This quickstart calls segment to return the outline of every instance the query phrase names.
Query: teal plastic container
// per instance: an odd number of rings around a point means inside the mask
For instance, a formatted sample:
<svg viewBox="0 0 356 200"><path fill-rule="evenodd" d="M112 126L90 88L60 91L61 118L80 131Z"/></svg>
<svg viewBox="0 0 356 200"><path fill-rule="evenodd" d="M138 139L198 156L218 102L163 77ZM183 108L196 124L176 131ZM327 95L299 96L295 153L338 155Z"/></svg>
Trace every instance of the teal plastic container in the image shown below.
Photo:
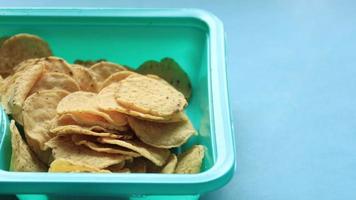
<svg viewBox="0 0 356 200"><path fill-rule="evenodd" d="M188 74L192 82L193 93L187 112L199 134L189 140L179 151L184 150L194 144L203 144L206 148L206 153L201 173L189 175L177 174L122 174L60 173L37 173L9 172L11 149L8 119L5 113L1 109L0 140L0 194L45 194L49 196L32 196L32 198L46 199L65 195L130 197L132 199L163 199L174 198L178 194L180 199L198 199L197 195L220 188L228 182L233 175L235 167L235 160L234 139L229 106L226 73L224 34L222 23L213 15L205 11L193 9L36 9L8 9L2 8L0 12L0 36L21 33L29 33L38 35L48 41L55 55L72 62L76 59L104 59L137 68L142 62L151 59L159 60L165 57L174 58ZM23 196L19 195L22 199L30 199L28 195ZM159 197L154 195L169 195Z"/></svg>

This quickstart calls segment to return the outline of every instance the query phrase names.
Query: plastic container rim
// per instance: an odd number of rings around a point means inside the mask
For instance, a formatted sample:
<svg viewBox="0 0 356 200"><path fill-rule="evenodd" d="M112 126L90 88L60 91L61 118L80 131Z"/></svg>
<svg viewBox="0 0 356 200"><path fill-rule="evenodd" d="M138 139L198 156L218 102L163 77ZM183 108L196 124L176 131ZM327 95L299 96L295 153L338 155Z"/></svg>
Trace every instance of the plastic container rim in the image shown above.
<svg viewBox="0 0 356 200"><path fill-rule="evenodd" d="M187 175L181 174L161 174L157 175L147 174L135 174L134 180L131 174L71 174L69 177L68 174L58 173L54 174L30 172L26 173L20 172L11 172L0 170L0 182L41 183L89 183L95 181L95 183L124 183L157 184L204 184L217 183L221 186L230 180L235 170L235 164L234 137L230 113L230 109L227 86L224 38L225 35L222 22L214 15L206 11L198 9L148 9L122 8L118 9L106 8L33 8L0 8L0 16L23 16L88 17L127 17L176 18L192 18L201 22L206 26L209 33L209 52L214 52L214 56L209 56L209 67L208 71L209 81L209 95L213 103L210 103L211 109L212 127L214 128L215 146L219 146L216 150L216 159L214 164L210 169L198 174L191 174ZM216 130L225 134L219 134L219 139L216 138Z"/></svg>

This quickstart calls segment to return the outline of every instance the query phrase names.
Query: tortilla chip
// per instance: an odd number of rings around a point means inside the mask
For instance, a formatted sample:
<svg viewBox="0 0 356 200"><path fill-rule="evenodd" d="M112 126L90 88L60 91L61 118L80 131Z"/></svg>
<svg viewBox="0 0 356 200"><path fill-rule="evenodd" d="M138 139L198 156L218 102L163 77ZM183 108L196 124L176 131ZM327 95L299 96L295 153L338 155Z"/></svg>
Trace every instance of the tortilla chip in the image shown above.
<svg viewBox="0 0 356 200"><path fill-rule="evenodd" d="M95 79L92 75L90 71L86 68L80 65L72 65L73 78L76 80L79 85L81 90L84 91L93 92L97 92L98 88L98 85Z"/></svg>
<svg viewBox="0 0 356 200"><path fill-rule="evenodd" d="M171 116L176 113L181 112L187 104L186 100L183 95L171 86L160 81L146 76L140 75L130 75L130 76L119 82L115 95L116 101L122 106L128 109L157 116Z"/></svg>
<svg viewBox="0 0 356 200"><path fill-rule="evenodd" d="M52 162L48 171L49 172L74 172L76 173L81 172L100 173L110 173L110 171L108 170L99 169L94 167L89 166L69 160L65 159L57 159Z"/></svg>
<svg viewBox="0 0 356 200"><path fill-rule="evenodd" d="M74 116L71 114L63 114L65 115L57 116L52 128L55 128L59 126L73 125L80 126L88 130L101 133L112 133L117 135L121 135L118 137L125 139L129 139L133 138L134 134L132 131L128 130L128 127L124 127L127 129L123 130L112 129L98 125L88 125L79 120Z"/></svg>
<svg viewBox="0 0 356 200"><path fill-rule="evenodd" d="M153 74L158 76L162 78L174 87L184 95L187 100L189 100L191 96L192 88L191 83L187 74L178 64L177 62L170 58L164 58L159 62L152 60L144 62L137 70L137 72L138 72L145 75L149 74Z"/></svg>
<svg viewBox="0 0 356 200"><path fill-rule="evenodd" d="M187 120L186 115L185 117L184 113L180 112L169 117L154 116L154 115L142 113L122 107L115 99L115 91L117 90L118 84L119 83L113 83L106 87L101 90L97 96L96 96L99 109L106 112L110 111L115 112L124 113L131 116L146 120L160 122L164 123L175 122L185 120Z"/></svg>
<svg viewBox="0 0 356 200"><path fill-rule="evenodd" d="M72 141L77 145L81 145L85 146L94 151L108 153L125 155L134 157L138 157L141 155L139 154L126 148L123 148L116 145L107 144L97 143L95 142L96 138L90 136L84 135L72 135Z"/></svg>
<svg viewBox="0 0 356 200"><path fill-rule="evenodd" d="M117 72L126 70L127 69L118 64L102 61L104 62L100 62L93 65L89 68L92 72L96 80L100 83L104 81L111 75Z"/></svg>
<svg viewBox="0 0 356 200"><path fill-rule="evenodd" d="M51 56L49 57L39 58L26 60L22 62L15 67L15 72L25 71L29 68L30 68L34 65L42 65L44 68L44 72L52 72L63 73L71 77L73 76L73 73L69 64L63 59L58 57Z"/></svg>
<svg viewBox="0 0 356 200"><path fill-rule="evenodd" d="M142 120L135 118L130 117L128 120L130 126L133 130L138 138L143 142L149 145L159 148L164 148L168 149L181 146L183 144L196 132L193 126L190 121L184 121L172 123L158 123L147 121Z"/></svg>
<svg viewBox="0 0 356 200"><path fill-rule="evenodd" d="M74 162L93 167L97 168L102 169L107 167L121 162L129 158L124 155L103 153L94 151L82 146L75 145L72 141L70 135L66 136L56 136L46 143L52 150L52 154L54 159L67 159Z"/></svg>
<svg viewBox="0 0 356 200"><path fill-rule="evenodd" d="M11 171L28 172L42 172L47 171L47 167L40 161L23 140L15 124L15 120L11 120L10 126L11 136L12 151L11 160Z"/></svg>
<svg viewBox="0 0 356 200"><path fill-rule="evenodd" d="M51 72L49 73L44 73L32 88L28 95L30 95L36 92L43 90L57 89L62 90L68 91L70 93L81 90L80 89L80 88L76 81L72 78L64 73Z"/></svg>
<svg viewBox="0 0 356 200"><path fill-rule="evenodd" d="M101 89L107 86L108 86L113 83L116 83L124 79L133 74L135 74L135 73L131 71L126 70L124 71L120 71L115 73L111 75L106 79L105 80L101 85Z"/></svg>
<svg viewBox="0 0 356 200"><path fill-rule="evenodd" d="M9 74L13 73L13 69L16 65L25 60L32 58L37 58L50 56L52 54L50 49L48 45L45 41L38 37L34 35L26 34L17 34L6 40L2 44L0 50L0 58L2 58L0 64L0 74L2 75Z"/></svg>
<svg viewBox="0 0 356 200"><path fill-rule="evenodd" d="M192 174L199 173L201 168L202 163L204 156L204 147L201 145L194 145L194 146L178 156L178 162L175 171L175 173L182 174Z"/></svg>
<svg viewBox="0 0 356 200"><path fill-rule="evenodd" d="M13 115L16 121L22 124L23 119L22 118L22 106L30 91L40 77L42 73L43 69L43 66L39 65L35 65L26 72L27 73L22 73L17 77L12 86L10 86L9 96L8 103L10 110L10 111Z"/></svg>
<svg viewBox="0 0 356 200"><path fill-rule="evenodd" d="M57 108L57 113L60 114L70 114L77 115L74 113L81 113L79 114L85 113L94 115L99 116L103 118L109 123L117 127L121 127L126 125L127 123L127 118L125 115L118 113L106 113L102 111L99 110L95 93L80 91L71 94L64 98L63 99L59 104Z"/></svg>
<svg viewBox="0 0 356 200"><path fill-rule="evenodd" d="M112 132L125 131L129 128L126 126L121 126L119 127L112 124L108 122L103 118L99 116L91 114L83 113L78 113L80 112L76 113L68 114L63 114L58 117L57 120L58 125L77 125L89 127L101 127L106 130L113 130L109 132Z"/></svg>
<svg viewBox="0 0 356 200"><path fill-rule="evenodd" d="M5 78L2 82L1 88L0 89L0 93L1 103L4 109L7 114L11 114L11 112L10 108L8 104L9 103L10 95L12 95L12 91L14 86L14 83L17 77L16 75L12 75Z"/></svg>
<svg viewBox="0 0 356 200"><path fill-rule="evenodd" d="M171 174L174 173L175 169L177 165L178 159L177 161L177 156L175 154L171 154L167 162L163 168L162 167L161 173Z"/></svg>
<svg viewBox="0 0 356 200"><path fill-rule="evenodd" d="M150 160L157 165L160 166L164 165L170 154L170 151L166 149L161 149L149 146L137 140L122 140L110 138L101 137L97 139L99 140L98 141L102 143L109 144L117 145L125 148L130 149L138 153L149 160Z"/></svg>
<svg viewBox="0 0 356 200"><path fill-rule="evenodd" d="M62 90L43 90L28 97L24 103L23 110L23 118L25 134L28 143L30 147L43 162L47 164L49 154L45 145L45 141L46 142L53 137L52 136L49 131L56 116L56 108L59 101L69 93Z"/></svg>
<svg viewBox="0 0 356 200"><path fill-rule="evenodd" d="M51 133L56 136L59 135L64 135L79 134L92 136L105 137L116 138L120 138L120 135L111 133L103 132L96 132L91 130L91 127L84 127L76 125L66 125L62 126L58 126L50 130Z"/></svg>

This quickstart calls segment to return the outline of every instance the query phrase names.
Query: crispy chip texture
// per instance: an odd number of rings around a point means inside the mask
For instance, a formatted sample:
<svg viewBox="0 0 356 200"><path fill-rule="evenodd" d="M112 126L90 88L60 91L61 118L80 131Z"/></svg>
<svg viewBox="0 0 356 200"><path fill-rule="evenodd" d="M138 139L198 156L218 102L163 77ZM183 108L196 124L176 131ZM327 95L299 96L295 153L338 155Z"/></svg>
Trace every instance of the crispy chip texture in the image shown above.
<svg viewBox="0 0 356 200"><path fill-rule="evenodd" d="M79 85L81 90L91 92L97 92L98 88L98 85L95 79L89 70L89 69L86 68L80 65L72 65L73 78L76 80Z"/></svg>
<svg viewBox="0 0 356 200"><path fill-rule="evenodd" d="M158 76L164 79L165 80L183 94L187 100L189 100L191 96L192 87L189 79L188 76L174 60L170 58L164 58L159 62L151 60L145 62L139 67L137 71L140 73L145 74L153 74Z"/></svg>
<svg viewBox="0 0 356 200"><path fill-rule="evenodd" d="M146 120L160 122L168 122L166 123L187 120L186 115L183 114L185 113L180 112L171 116L167 117L158 116L150 115L152 114L143 113L133 110L131 110L120 105L115 99L115 91L116 91L118 87L118 83L113 83L106 87L101 90L97 96L97 101L99 109L105 111L110 111L122 113Z"/></svg>
<svg viewBox="0 0 356 200"><path fill-rule="evenodd" d="M125 148L115 145L99 143L95 142L96 138L90 137L83 135L72 135L72 141L77 145L82 145L88 147L88 148L98 152L103 152L108 153L125 155L135 157L140 157L140 154L137 153L129 149Z"/></svg>
<svg viewBox="0 0 356 200"><path fill-rule="evenodd" d="M130 127L132 128L139 139L145 143L155 147L161 148L165 148L169 149L174 147L178 147L185 143L192 135L196 132L190 121L184 121L172 123L158 123L142 120L136 118L130 117L129 122Z"/></svg>
<svg viewBox="0 0 356 200"><path fill-rule="evenodd" d="M75 145L72 141L71 136L56 136L46 143L52 150L52 154L54 159L60 159L60 158L69 160L74 162L93 167L97 168L102 169L107 167L121 162L129 158L123 155L103 153L101 152L97 152L83 146Z"/></svg>
<svg viewBox="0 0 356 200"><path fill-rule="evenodd" d="M124 79L133 74L135 74L135 73L131 71L126 70L124 71L120 71L113 74L108 77L101 85L101 89L107 86L108 86L113 83L117 83Z"/></svg>
<svg viewBox="0 0 356 200"><path fill-rule="evenodd" d="M174 173L175 169L177 165L178 159L177 161L177 156L175 154L171 154L165 166L162 168L161 173L171 174Z"/></svg>
<svg viewBox="0 0 356 200"><path fill-rule="evenodd" d="M145 113L157 116L170 116L183 110L187 103L183 95L171 86L163 83L156 79L145 76L139 75L132 75L119 82L117 89L115 92L115 97L118 103L126 108L127 108L143 113Z"/></svg>
<svg viewBox="0 0 356 200"><path fill-rule="evenodd" d="M98 109L98 105L96 95L95 93L80 91L71 94L65 97L59 104L57 108L57 113L60 114L73 114L78 113L79 115L83 113L90 114L101 117L109 123L110 123L118 128L126 125L127 123L127 117L119 113L106 113Z"/></svg>
<svg viewBox="0 0 356 200"><path fill-rule="evenodd" d="M52 54L50 49L47 43L43 40L37 36L28 34L17 34L2 42L0 49L0 57L2 62L0 62L0 75L8 75L13 73L13 69L16 65L25 60L32 58L37 58L50 56Z"/></svg>
<svg viewBox="0 0 356 200"><path fill-rule="evenodd" d="M50 56L51 57L38 58L26 60L22 62L15 67L15 72L25 71L30 68L34 65L42 65L44 68L44 72L52 72L63 73L70 76L71 78L73 75L73 73L69 64L63 59L58 57Z"/></svg>
<svg viewBox="0 0 356 200"><path fill-rule="evenodd" d="M46 166L40 161L23 140L15 124L15 120L12 120L10 124L11 138L12 149L11 162L11 171L28 172L40 172L47 171Z"/></svg>
<svg viewBox="0 0 356 200"><path fill-rule="evenodd" d="M40 77L42 73L44 67L40 65L36 65L25 72L27 73L21 73L16 79L11 87L10 91L9 92L9 98L8 103L10 110L10 111L14 116L15 120L22 124L22 107L25 100L30 92L30 91Z"/></svg>
<svg viewBox="0 0 356 200"><path fill-rule="evenodd" d="M90 127L93 126L97 127L101 127L107 130L120 131L125 131L127 130L127 126L116 126L106 121L103 117L91 114L78 112L76 113L66 114L62 114L57 118L57 122L61 125L77 125Z"/></svg>
<svg viewBox="0 0 356 200"><path fill-rule="evenodd" d="M103 61L90 66L92 67L88 68L92 71L95 78L98 82L102 82L106 79L111 75L117 72L126 70L126 68L120 65L114 63Z"/></svg>
<svg viewBox="0 0 356 200"><path fill-rule="evenodd" d="M44 163L48 162L48 155L47 148L44 143L53 137L50 133L50 129L54 120L56 116L56 108L59 101L69 93L62 90L44 90L39 92L35 93L26 99L24 103L23 111L23 115L25 135L28 143L30 147Z"/></svg>
<svg viewBox="0 0 356 200"><path fill-rule="evenodd" d="M105 137L116 138L120 138L120 135L112 133L104 132L97 132L93 130L92 131L93 127L86 127L75 125L66 125L62 126L58 126L50 130L50 132L54 135L66 135L77 134L93 136Z"/></svg>
<svg viewBox="0 0 356 200"><path fill-rule="evenodd" d="M204 159L204 147L201 145L195 145L180 155L178 157L178 162L175 171L175 173L184 174L192 174L199 173L201 168L203 157Z"/></svg>
<svg viewBox="0 0 356 200"><path fill-rule="evenodd" d="M161 173L170 174L177 173L188 174L199 173L204 157L204 147L200 145L195 145L180 155L175 154L192 136L196 131L184 110L192 93L192 87L188 76L172 58L165 58L158 62L151 60L142 64L138 70L103 60L91 61L75 61L75 64L70 64L62 58L54 57L47 43L40 37L28 34L18 34L11 37L5 36L0 38L0 99L3 107L8 115L13 119L10 124L12 149L11 170L24 172L31 171L40 172L45 171L63 173ZM15 122L22 126L18 131ZM26 139L21 138L22 134Z"/></svg>
<svg viewBox="0 0 356 200"><path fill-rule="evenodd" d="M28 95L30 95L36 92L43 90L58 89L67 91L71 93L72 92L79 91L80 89L79 85L78 84L74 79L67 75L63 73L53 72L49 72L51 73L46 73L41 76L40 78L32 88Z"/></svg>
<svg viewBox="0 0 356 200"><path fill-rule="evenodd" d="M110 173L110 171L108 170L99 169L94 167L88 166L84 164L74 162L70 160L64 159L57 159L52 162L48 171L49 172L77 172L75 173L81 172L100 173Z"/></svg>
<svg viewBox="0 0 356 200"><path fill-rule="evenodd" d="M98 141L105 144L109 144L118 145L118 146L133 150L154 163L159 166L160 166L164 165L170 154L170 151L166 149L161 149L149 146L137 140L122 140L110 138L109 138L102 137L98 138Z"/></svg>
<svg viewBox="0 0 356 200"><path fill-rule="evenodd" d="M134 133L130 130L126 130L122 131L121 130L105 128L105 127L97 125L86 125L82 123L77 121L77 119L70 114L63 114L65 115L57 116L54 123L53 124L52 129L54 129L58 127L72 125L73 128L77 129L80 127L83 129L95 132L98 134L105 133L109 133L117 135L112 137L116 138L127 139L131 139L134 137ZM66 127L67 130L63 130L61 131L67 132L71 132L72 130L71 131L72 128ZM102 136L106 136L110 137L110 135L104 135ZM55 132L59 131L60 130L55 130Z"/></svg>

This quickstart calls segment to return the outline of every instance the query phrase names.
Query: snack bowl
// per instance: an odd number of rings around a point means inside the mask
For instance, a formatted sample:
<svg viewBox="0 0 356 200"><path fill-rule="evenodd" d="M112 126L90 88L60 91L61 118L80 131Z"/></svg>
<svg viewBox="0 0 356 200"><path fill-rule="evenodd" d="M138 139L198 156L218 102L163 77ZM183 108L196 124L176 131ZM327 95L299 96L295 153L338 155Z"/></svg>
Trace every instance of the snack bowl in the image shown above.
<svg viewBox="0 0 356 200"><path fill-rule="evenodd" d="M139 198L145 198L156 195L186 195L195 197L200 194L217 189L227 183L233 175L235 168L235 161L234 138L229 106L226 73L224 41L224 33L222 23L213 15L205 11L193 9L40 9L36 8L16 9L1 8L0 13L0 35L12 35L18 33L25 33L36 34L43 38L50 44L55 55L62 57L71 62L77 59L105 59L135 68L140 65L142 61L152 59L159 60L165 57L170 57L175 59L187 73L192 83L192 97L186 111L198 133L189 140L183 147L175 150L181 152L195 144L201 144L205 146L205 155L201 173L195 174L132 174L112 173L108 174L86 173L46 173L24 172L10 172L9 168L11 153L11 148L8 116L1 108L0 129L0 194L42 194L58 196L67 195L84 196L107 196ZM30 196L19 196L25 199Z"/></svg>

